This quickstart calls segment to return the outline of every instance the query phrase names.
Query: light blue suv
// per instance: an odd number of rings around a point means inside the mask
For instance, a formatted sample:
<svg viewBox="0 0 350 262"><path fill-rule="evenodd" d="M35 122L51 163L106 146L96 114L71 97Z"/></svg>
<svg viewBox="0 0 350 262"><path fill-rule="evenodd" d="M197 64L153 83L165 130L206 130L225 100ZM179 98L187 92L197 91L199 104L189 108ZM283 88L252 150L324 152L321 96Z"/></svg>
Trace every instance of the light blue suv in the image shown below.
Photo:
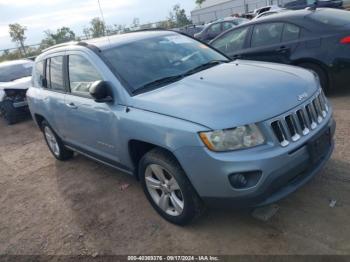
<svg viewBox="0 0 350 262"><path fill-rule="evenodd" d="M317 76L310 71L295 67L277 64L241 60L231 61L219 52L200 42L184 35L169 31L144 31L52 47L37 58L33 72L33 86L26 92L31 114L41 129L51 152L58 160L68 160L76 152L135 176L140 182L148 199L158 213L172 223L183 225L200 215L204 206L256 207L269 204L286 196L310 180L325 164L330 157L334 146L333 137L335 129L331 108L321 90Z"/></svg>

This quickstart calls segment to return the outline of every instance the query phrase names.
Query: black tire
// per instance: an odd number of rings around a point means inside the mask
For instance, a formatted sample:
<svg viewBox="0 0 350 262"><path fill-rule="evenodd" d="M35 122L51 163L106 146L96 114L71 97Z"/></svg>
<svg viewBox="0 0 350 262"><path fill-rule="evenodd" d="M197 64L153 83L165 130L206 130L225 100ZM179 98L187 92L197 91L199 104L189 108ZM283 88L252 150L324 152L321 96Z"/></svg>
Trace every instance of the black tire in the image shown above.
<svg viewBox="0 0 350 262"><path fill-rule="evenodd" d="M302 63L297 66L299 66L313 71L318 75L320 82L321 86L325 94L328 94L329 92L329 80L327 74L327 72L320 66L316 64L312 63Z"/></svg>
<svg viewBox="0 0 350 262"><path fill-rule="evenodd" d="M194 189L187 177L184 171L178 162L171 154L164 150L157 148L145 154L142 158L139 163L139 177L145 194L147 198L150 202L154 209L164 218L168 221L174 224L183 226L191 222L202 214L204 210L204 206L201 200ZM174 177L181 191L183 198L183 210L181 214L176 216L170 215L163 211L153 199L150 193L147 188L145 174L146 176L146 168L153 164L158 165L165 169Z"/></svg>
<svg viewBox="0 0 350 262"><path fill-rule="evenodd" d="M18 110L20 109L15 108L11 100L6 100L6 99L2 102L1 103L1 112L5 120L8 125L12 125L20 121L22 118L23 113Z"/></svg>
<svg viewBox="0 0 350 262"><path fill-rule="evenodd" d="M71 150L67 149L64 145L62 141L59 137L51 127L48 123L47 121L43 120L41 124L41 129L43 133L44 138L50 151L55 158L61 161L69 160L70 159L74 156L74 152ZM59 152L56 154L50 146L47 136L45 134L45 129L47 128L51 131L57 142Z"/></svg>

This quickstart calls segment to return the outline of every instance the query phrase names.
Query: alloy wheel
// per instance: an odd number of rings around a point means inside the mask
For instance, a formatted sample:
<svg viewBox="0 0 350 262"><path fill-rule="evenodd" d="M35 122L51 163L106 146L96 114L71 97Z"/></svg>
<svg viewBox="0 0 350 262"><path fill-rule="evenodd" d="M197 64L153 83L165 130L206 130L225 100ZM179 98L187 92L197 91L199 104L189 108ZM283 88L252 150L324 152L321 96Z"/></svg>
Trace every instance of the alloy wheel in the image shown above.
<svg viewBox="0 0 350 262"><path fill-rule="evenodd" d="M178 216L182 214L184 207L184 198L179 185L174 176L164 168L162 166L155 164L151 164L146 168L145 173L145 179L146 187L153 200L158 206L161 209L167 214L173 216Z"/></svg>
<svg viewBox="0 0 350 262"><path fill-rule="evenodd" d="M58 157L60 154L60 149L56 138L51 129L47 126L45 126L44 131L45 136L49 147L54 154L54 155Z"/></svg>

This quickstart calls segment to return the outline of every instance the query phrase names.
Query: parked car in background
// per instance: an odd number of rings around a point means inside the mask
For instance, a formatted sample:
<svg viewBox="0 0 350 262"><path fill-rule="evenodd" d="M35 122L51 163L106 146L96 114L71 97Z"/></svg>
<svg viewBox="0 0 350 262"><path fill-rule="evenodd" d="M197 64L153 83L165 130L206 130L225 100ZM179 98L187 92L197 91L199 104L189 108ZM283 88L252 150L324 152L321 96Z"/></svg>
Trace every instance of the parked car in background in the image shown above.
<svg viewBox="0 0 350 262"><path fill-rule="evenodd" d="M26 92L30 85L33 64L33 61L27 60L17 60L13 61L0 63L0 112L8 124L13 124L24 118L24 116L28 115L28 108L26 100Z"/></svg>
<svg viewBox="0 0 350 262"><path fill-rule="evenodd" d="M327 8L325 7L332 8L343 8L343 1L341 0L295 0L284 4L284 6L283 7L288 9L295 10L304 9L308 7L315 7L319 8L322 7Z"/></svg>
<svg viewBox="0 0 350 262"><path fill-rule="evenodd" d="M350 8L350 0L343 0L343 8L349 10Z"/></svg>
<svg viewBox="0 0 350 262"><path fill-rule="evenodd" d="M211 45L233 59L244 59L266 61L300 66L315 71L321 82L323 89L327 92L335 87L347 86L350 81L350 13L347 11L336 9L323 8L315 10L301 10L285 12L271 16L258 19L228 31L222 34L212 41Z"/></svg>
<svg viewBox="0 0 350 262"><path fill-rule="evenodd" d="M204 29L204 25L189 25L179 28L173 30L179 32L180 32L190 36L193 37L194 37L195 34L200 32Z"/></svg>
<svg viewBox="0 0 350 262"><path fill-rule="evenodd" d="M268 5L270 6L266 6L259 8L258 8L253 11L253 15L256 16L257 16L263 13L270 11L278 10L282 8L277 5Z"/></svg>
<svg viewBox="0 0 350 262"><path fill-rule="evenodd" d="M268 11L261 13L253 18L253 20L259 19L260 18L265 17L276 14L282 13L290 10L283 8L279 8L281 9L277 9L270 11Z"/></svg>
<svg viewBox="0 0 350 262"><path fill-rule="evenodd" d="M72 159L74 150L107 165L117 168L137 177L140 181L146 196L156 211L170 222L183 225L198 217L203 209L203 204L248 207L266 205L285 197L302 186L318 173L330 157L334 145L333 138L335 123L332 117L332 109L322 92L318 79L312 72L297 67L259 62L244 61L232 62L224 55L194 39L173 31L159 31L136 32L63 45L50 48L37 58L33 78L34 85L27 92L29 106L33 117L42 131L50 151L59 160Z"/></svg>
<svg viewBox="0 0 350 262"><path fill-rule="evenodd" d="M229 17L224 19L208 24L204 27L202 31L194 35L194 37L202 41L207 42L208 42L223 32L237 26L241 24L249 21L248 19L244 18Z"/></svg>

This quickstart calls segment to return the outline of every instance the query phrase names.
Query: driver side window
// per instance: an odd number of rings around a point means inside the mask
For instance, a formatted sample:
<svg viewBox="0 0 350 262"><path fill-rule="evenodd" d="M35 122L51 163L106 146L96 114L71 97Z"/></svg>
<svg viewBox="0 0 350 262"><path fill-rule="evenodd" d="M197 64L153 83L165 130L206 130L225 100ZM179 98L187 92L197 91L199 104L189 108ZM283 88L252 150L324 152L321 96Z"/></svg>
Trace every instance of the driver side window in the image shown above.
<svg viewBox="0 0 350 262"><path fill-rule="evenodd" d="M69 55L68 63L69 79L71 93L74 94L86 96L90 96L89 93L89 89L95 81L103 80L102 78L95 68L87 59L82 56L78 55Z"/></svg>
<svg viewBox="0 0 350 262"><path fill-rule="evenodd" d="M214 24L210 27L208 31L209 35L215 35L220 34L221 30L221 23L217 23L215 24Z"/></svg>
<svg viewBox="0 0 350 262"><path fill-rule="evenodd" d="M245 41L248 31L249 27L247 27L243 28L237 29L227 33L213 43L212 44L215 48L228 55L229 55L244 48L244 45Z"/></svg>

